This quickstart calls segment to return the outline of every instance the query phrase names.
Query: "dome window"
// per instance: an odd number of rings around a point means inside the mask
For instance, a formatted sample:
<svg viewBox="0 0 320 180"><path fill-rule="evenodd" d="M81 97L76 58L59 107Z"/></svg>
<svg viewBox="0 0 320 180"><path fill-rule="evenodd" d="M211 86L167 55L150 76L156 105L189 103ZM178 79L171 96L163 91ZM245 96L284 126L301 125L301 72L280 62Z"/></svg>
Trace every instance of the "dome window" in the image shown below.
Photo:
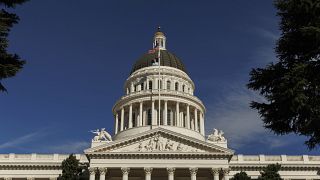
<svg viewBox="0 0 320 180"><path fill-rule="evenodd" d="M170 90L171 88L171 82L169 81L167 81L167 90Z"/></svg>
<svg viewBox="0 0 320 180"><path fill-rule="evenodd" d="M152 90L152 81L150 79L149 84L149 85L148 89L151 90Z"/></svg>
<svg viewBox="0 0 320 180"><path fill-rule="evenodd" d="M175 90L178 91L178 89L179 83L177 81L175 84Z"/></svg>

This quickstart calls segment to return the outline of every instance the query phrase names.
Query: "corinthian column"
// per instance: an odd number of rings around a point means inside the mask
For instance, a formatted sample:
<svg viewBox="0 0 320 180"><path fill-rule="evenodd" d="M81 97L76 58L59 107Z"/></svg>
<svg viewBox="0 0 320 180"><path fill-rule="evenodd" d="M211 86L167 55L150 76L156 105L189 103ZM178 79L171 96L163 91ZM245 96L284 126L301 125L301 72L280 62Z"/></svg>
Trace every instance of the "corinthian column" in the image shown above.
<svg viewBox="0 0 320 180"><path fill-rule="evenodd" d="M128 180L128 176L130 171L130 168L124 167L125 168L121 168L122 174L123 175L122 180Z"/></svg>
<svg viewBox="0 0 320 180"><path fill-rule="evenodd" d="M129 107L129 128L132 128L132 104L130 104Z"/></svg>
<svg viewBox="0 0 320 180"><path fill-rule="evenodd" d="M139 107L140 105L139 110L139 119L138 126L142 126L143 125L142 121L143 123L143 103L141 100Z"/></svg>
<svg viewBox="0 0 320 180"><path fill-rule="evenodd" d="M224 180L229 180L229 174L230 170L228 169L223 169Z"/></svg>
<svg viewBox="0 0 320 180"><path fill-rule="evenodd" d="M90 178L88 179L92 180L95 180L96 168L89 168Z"/></svg>
<svg viewBox="0 0 320 180"><path fill-rule="evenodd" d="M117 134L118 130L118 120L119 122L118 112L116 112L115 119L115 134Z"/></svg>
<svg viewBox="0 0 320 180"><path fill-rule="evenodd" d="M191 180L196 180L196 176L198 169L199 168L189 168L190 172Z"/></svg>
<svg viewBox="0 0 320 180"><path fill-rule="evenodd" d="M213 168L211 170L213 176L213 180L219 180L219 169Z"/></svg>
<svg viewBox="0 0 320 180"><path fill-rule="evenodd" d="M191 105L187 104L187 118L186 116L187 120L186 124L187 122L187 128L190 129L191 128L190 125L190 106Z"/></svg>
<svg viewBox="0 0 320 180"><path fill-rule="evenodd" d="M99 168L98 171L99 169L100 176L100 180L105 180L105 177L107 172L107 168Z"/></svg>
<svg viewBox="0 0 320 180"><path fill-rule="evenodd" d="M195 107L194 112L195 119L194 117L195 123L195 129L193 130L198 131L198 119L197 110Z"/></svg>
<svg viewBox="0 0 320 180"><path fill-rule="evenodd" d="M168 180L174 180L174 176L175 168L167 168L168 174Z"/></svg>
<svg viewBox="0 0 320 180"><path fill-rule="evenodd" d="M167 100L164 100L164 110L163 117L164 121L163 125L167 125L168 124L167 121L167 111L168 113L167 106Z"/></svg>
<svg viewBox="0 0 320 180"><path fill-rule="evenodd" d="M121 114L120 127L120 131L123 131L124 127L124 107L122 107L121 110Z"/></svg>
<svg viewBox="0 0 320 180"><path fill-rule="evenodd" d="M151 174L153 169L149 167L145 168L144 167L145 175L145 180L151 180Z"/></svg>
<svg viewBox="0 0 320 180"><path fill-rule="evenodd" d="M179 106L179 102L177 102L176 105L176 126L180 126L180 113Z"/></svg>

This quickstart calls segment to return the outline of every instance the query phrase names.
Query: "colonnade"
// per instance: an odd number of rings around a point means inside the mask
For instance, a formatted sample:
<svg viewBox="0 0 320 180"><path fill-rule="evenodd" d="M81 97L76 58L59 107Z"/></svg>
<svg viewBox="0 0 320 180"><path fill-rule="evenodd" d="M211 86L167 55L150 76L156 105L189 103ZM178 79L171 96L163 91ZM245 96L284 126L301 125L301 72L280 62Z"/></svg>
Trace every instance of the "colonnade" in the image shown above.
<svg viewBox="0 0 320 180"><path fill-rule="evenodd" d="M221 174L222 176L222 180L229 180L229 169L225 168L226 169L220 168L212 168L210 169L211 173L209 176L210 176L212 180L219 180ZM108 169L108 168L103 167L105 168L89 168L90 176L89 180L94 180L96 179L96 175L99 175L99 180L105 180ZM145 167L143 168L144 170L145 180L152 180L152 174L153 168L151 167ZM167 167L169 168L166 168L168 180L174 180L176 168L172 167ZM123 167L121 168L122 176L122 180L129 180L130 168L128 167ZM190 167L189 169L190 175L190 179L193 180L197 180L197 176L198 168L196 167Z"/></svg>
<svg viewBox="0 0 320 180"><path fill-rule="evenodd" d="M204 115L203 111L198 109L198 108L185 103L181 103L177 101L161 100L161 109L160 122L159 120L158 109L155 108L158 104L158 101L152 100L150 101L141 101L137 103L132 103L121 107L115 114L115 134L126 129L130 128L143 126L150 125L167 125L187 128L201 133L204 136ZM145 113L147 110L151 110L151 121L149 125L147 121L149 114ZM172 112L175 115L171 118L168 112ZM172 103L169 111L168 102ZM148 107L144 107L144 103L147 103ZM149 106L151 101L151 107Z"/></svg>

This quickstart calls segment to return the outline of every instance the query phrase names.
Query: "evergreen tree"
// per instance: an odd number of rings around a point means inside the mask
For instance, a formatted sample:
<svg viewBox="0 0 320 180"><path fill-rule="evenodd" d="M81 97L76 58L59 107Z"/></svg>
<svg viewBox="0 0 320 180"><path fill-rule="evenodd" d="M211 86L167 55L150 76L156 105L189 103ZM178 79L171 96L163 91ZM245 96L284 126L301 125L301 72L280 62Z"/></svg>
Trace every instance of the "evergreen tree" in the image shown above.
<svg viewBox="0 0 320 180"><path fill-rule="evenodd" d="M79 165L79 160L77 160L75 156L72 153L67 159L63 160L62 165L62 174L59 179L60 180L74 180L79 178L82 171L82 169Z"/></svg>
<svg viewBox="0 0 320 180"><path fill-rule="evenodd" d="M281 166L278 164L273 164L269 165L265 168L264 169L261 173L260 171L261 176L257 179L260 180L282 180L282 179L279 174L278 171L280 170Z"/></svg>
<svg viewBox="0 0 320 180"><path fill-rule="evenodd" d="M233 176L235 177L233 177L229 180L251 180L251 177L248 176L246 172L242 172L242 170L240 173L237 173Z"/></svg>
<svg viewBox="0 0 320 180"><path fill-rule="evenodd" d="M7 52L8 43L8 39L7 39L11 28L12 28L14 24L18 23L19 19L19 18L16 14L7 12L4 8L5 7L10 8L14 8L17 4L21 4L27 1L28 0L0 0L0 6L3 7L0 11L0 91L7 91L5 87L1 84L1 80L7 78L15 76L18 71L23 68L25 61L20 58L17 54L11 54Z"/></svg>
<svg viewBox="0 0 320 180"><path fill-rule="evenodd" d="M250 73L250 80L247 87L258 92L265 97L266 102L252 102L251 107L257 110L262 118L265 127L280 135L292 133L309 137L305 144L311 149L320 145L320 50L320 0L276 0L275 5L278 11L277 15L280 17L280 29L282 33L277 43L276 50L278 61L270 64L263 68L253 69Z"/></svg>

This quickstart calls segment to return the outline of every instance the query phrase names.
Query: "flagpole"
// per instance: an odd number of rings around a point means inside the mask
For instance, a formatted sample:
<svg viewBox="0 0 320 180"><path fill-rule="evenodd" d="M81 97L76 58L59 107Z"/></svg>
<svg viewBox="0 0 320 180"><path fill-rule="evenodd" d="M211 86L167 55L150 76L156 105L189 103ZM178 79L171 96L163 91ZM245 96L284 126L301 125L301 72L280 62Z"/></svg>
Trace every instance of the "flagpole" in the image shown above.
<svg viewBox="0 0 320 180"><path fill-rule="evenodd" d="M158 115L159 119L158 117L158 121L157 123L159 127L160 125L161 111L160 112L161 107L161 103L160 98L161 100L160 95L161 97L161 92L159 91L161 91L160 87L161 89L160 78L160 61L161 63L160 54L160 47L158 43L158 72L159 70L158 75L158 102L159 100L158 105L158 112L159 110ZM162 84L162 81L161 82Z"/></svg>

